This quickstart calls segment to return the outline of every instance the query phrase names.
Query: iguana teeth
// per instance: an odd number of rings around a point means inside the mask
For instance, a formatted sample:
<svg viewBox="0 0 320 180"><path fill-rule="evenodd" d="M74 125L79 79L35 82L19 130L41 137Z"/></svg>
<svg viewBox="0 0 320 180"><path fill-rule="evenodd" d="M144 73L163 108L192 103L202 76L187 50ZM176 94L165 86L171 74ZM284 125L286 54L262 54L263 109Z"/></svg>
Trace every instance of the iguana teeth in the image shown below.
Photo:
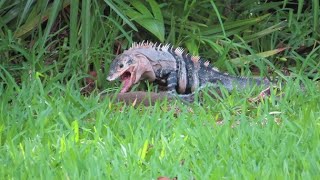
<svg viewBox="0 0 320 180"><path fill-rule="evenodd" d="M182 94L189 94L202 87L208 84L212 84L216 86L221 83L227 90L240 89L250 86L257 85L262 85L266 86L270 84L270 82L261 78L249 78L232 76L218 71L216 67L209 68L209 61L202 61L199 56L192 56L185 52L183 48L179 47L175 48L170 44L154 43L150 41L133 42L132 45L128 50L117 56L111 65L108 79L113 80L121 76L122 78L124 73L131 77L126 78L126 89L121 92L127 92L128 86L143 80L146 79L153 82L158 82L165 85L168 91L173 91Z"/></svg>

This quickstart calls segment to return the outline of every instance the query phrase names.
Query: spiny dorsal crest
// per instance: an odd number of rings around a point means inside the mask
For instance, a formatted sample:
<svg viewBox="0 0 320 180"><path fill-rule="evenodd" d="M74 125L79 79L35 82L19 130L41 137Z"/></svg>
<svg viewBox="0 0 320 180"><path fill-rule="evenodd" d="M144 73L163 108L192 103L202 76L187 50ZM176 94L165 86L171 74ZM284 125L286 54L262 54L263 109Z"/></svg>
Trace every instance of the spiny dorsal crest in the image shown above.
<svg viewBox="0 0 320 180"><path fill-rule="evenodd" d="M151 48L158 51L168 51L173 52L177 55L179 56L183 56L183 54L185 51L184 49L180 47L174 48L173 47L171 44L165 44L159 43L159 44L148 41L143 41L141 42L133 42L131 48L130 46L129 50L133 50L137 48ZM195 63L199 62L201 58L200 56L190 56L190 59ZM207 67L209 66L209 61L207 61L203 64ZM217 71L218 71L218 69L214 67L213 69ZM186 54L187 56L190 54Z"/></svg>
<svg viewBox="0 0 320 180"><path fill-rule="evenodd" d="M138 48L151 48L158 51L169 51L169 48L171 52L173 50L173 46L170 44L163 44L159 43L159 44L147 41L143 41L138 43L137 42L133 42L132 46L128 49L130 50ZM182 48L178 48L174 50L180 49L177 52L182 54L183 53L183 49Z"/></svg>
<svg viewBox="0 0 320 180"><path fill-rule="evenodd" d="M159 43L159 44L148 41L144 41L140 42L133 42L131 47L128 49L130 50L138 48L152 48L159 51L169 51L173 52L177 55L182 56L185 51L184 49L180 47L174 48L173 47L171 44L165 44ZM198 62L200 59L200 57L198 56L191 56L191 60L194 62Z"/></svg>
<svg viewBox="0 0 320 180"><path fill-rule="evenodd" d="M145 41L147 42L143 41L138 43L137 42L133 42L131 48L130 46L129 51L130 49L141 48L153 48L155 44L151 42L147 41Z"/></svg>
<svg viewBox="0 0 320 180"><path fill-rule="evenodd" d="M191 60L194 62L198 62L200 60L200 56L191 56Z"/></svg>
<svg viewBox="0 0 320 180"><path fill-rule="evenodd" d="M203 63L205 64L204 65L207 67L208 67L210 63L211 62L207 61Z"/></svg>

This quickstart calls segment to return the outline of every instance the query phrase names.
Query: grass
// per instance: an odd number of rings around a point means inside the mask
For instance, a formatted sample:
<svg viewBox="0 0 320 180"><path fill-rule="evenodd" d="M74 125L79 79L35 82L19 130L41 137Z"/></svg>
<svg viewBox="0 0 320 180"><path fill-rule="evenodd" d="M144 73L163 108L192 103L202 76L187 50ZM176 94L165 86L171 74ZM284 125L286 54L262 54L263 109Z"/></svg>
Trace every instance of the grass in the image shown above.
<svg viewBox="0 0 320 180"><path fill-rule="evenodd" d="M57 0L37 1L28 0L21 4L9 1L0 2L0 165L0 179L156 179L161 176L183 179L316 179L320 177L320 129L319 40L319 6L318 2L301 1L293 8L286 5L295 5L290 1L284 1L256 4L254 0L236 1L204 1L176 1L160 2L151 0L147 2L135 1L131 4L126 1L95 0L78 2ZM284 82L284 86L271 90L271 95L256 103L248 101L259 94L260 89L248 89L243 92L222 93L222 97L213 98L205 97L203 104L196 103L188 105L178 102L159 101L152 107L126 105L114 102L108 97L101 99L101 92L114 92L119 88L119 83L112 84L105 81L111 60L131 43L144 39L166 42L185 47L194 54L198 54L211 61L222 70L237 75L251 76L252 74L275 77ZM91 78L95 85L84 95L83 91ZM304 92L300 87L301 81L304 86ZM177 12L177 7L184 8ZM281 47L285 47L284 51L280 52ZM309 4L305 10L304 4Z"/></svg>
<svg viewBox="0 0 320 180"><path fill-rule="evenodd" d="M252 179L260 177L264 179L302 178L311 179L319 177L320 167L319 161L320 155L319 131L320 109L320 97L318 88L311 82L306 83L307 89L304 93L297 89L297 83L292 81L282 90L284 94L281 98L273 92L271 96L259 103L249 103L248 98L253 96L254 91L243 93L235 92L221 99L207 99L202 107L196 103L189 106L179 103L158 102L154 107L135 107L112 103L108 98L102 100L95 94L84 98L70 81L70 86L54 83L44 87L38 79L24 83L19 91L2 91L1 98L1 139L0 158L1 162L0 173L2 178L17 179L39 178L44 179L80 179L155 179L160 176L175 177L183 179L244 178Z"/></svg>

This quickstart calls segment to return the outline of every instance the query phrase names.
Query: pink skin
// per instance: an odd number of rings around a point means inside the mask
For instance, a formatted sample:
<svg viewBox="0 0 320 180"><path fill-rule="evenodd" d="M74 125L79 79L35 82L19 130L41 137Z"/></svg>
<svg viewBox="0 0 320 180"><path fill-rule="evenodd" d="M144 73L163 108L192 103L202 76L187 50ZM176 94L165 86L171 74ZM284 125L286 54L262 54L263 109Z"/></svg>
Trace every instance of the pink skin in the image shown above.
<svg viewBox="0 0 320 180"><path fill-rule="evenodd" d="M152 66L147 58L143 56L139 56L139 58L134 57L136 61L127 68L124 70L119 70L113 74L108 77L107 80L112 81L120 77L122 84L123 85L121 90L120 93L124 93L129 91L133 84L135 84L142 80L148 80L152 82L156 79L156 77L153 69Z"/></svg>
<svg viewBox="0 0 320 180"><path fill-rule="evenodd" d="M123 86L120 92L120 93L124 93L129 91L132 85L134 84L135 80L134 69L133 71L134 67L131 67L129 68L123 73L122 74L120 77L121 80L123 84Z"/></svg>
<svg viewBox="0 0 320 180"><path fill-rule="evenodd" d="M140 59L136 64L129 67L128 69L121 73L120 77L122 82L123 82L123 87L120 92L123 93L128 92L132 86L132 85L137 83L142 80L147 79L152 82L156 78L153 70L148 60L144 59Z"/></svg>

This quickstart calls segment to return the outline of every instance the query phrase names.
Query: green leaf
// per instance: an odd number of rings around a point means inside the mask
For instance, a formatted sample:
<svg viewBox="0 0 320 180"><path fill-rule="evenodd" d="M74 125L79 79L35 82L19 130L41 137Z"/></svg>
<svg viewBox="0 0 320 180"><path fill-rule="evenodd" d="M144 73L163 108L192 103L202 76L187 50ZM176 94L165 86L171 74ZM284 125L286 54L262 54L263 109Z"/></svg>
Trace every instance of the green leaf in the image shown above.
<svg viewBox="0 0 320 180"><path fill-rule="evenodd" d="M54 3L56 4L51 4L45 11L43 14L38 14L37 16L33 18L29 21L25 22L21 27L19 27L14 34L15 37L20 37L28 33L36 27L41 23L47 20L50 16L55 19L55 15L51 15L57 13L58 3ZM66 7L70 4L70 2L69 0L65 0L63 4L62 9ZM53 23L54 19L53 18L51 23ZM60 8L59 10L61 10Z"/></svg>
<svg viewBox="0 0 320 180"><path fill-rule="evenodd" d="M159 6L154 0L148 0L148 2L150 5L152 9L152 12L155 18L156 19L157 19L163 22L163 18L160 7Z"/></svg>
<svg viewBox="0 0 320 180"><path fill-rule="evenodd" d="M259 32L249 35L245 37L242 38L247 42L251 41L258 38L262 37L268 34L271 34L273 32L278 31L282 29L287 26L287 22L285 21L279 23L262 30Z"/></svg>
<svg viewBox="0 0 320 180"><path fill-rule="evenodd" d="M75 142L79 142L79 124L77 120L74 120L71 124L72 129L74 134L73 135L74 140Z"/></svg>
<svg viewBox="0 0 320 180"><path fill-rule="evenodd" d="M139 151L140 160L143 161L145 161L145 158L147 154L148 146L149 144L148 139L146 139L143 146Z"/></svg>
<svg viewBox="0 0 320 180"><path fill-rule="evenodd" d="M270 16L270 14L268 14L254 18L239 20L237 20L229 22L225 22L224 25L224 29L225 31L238 30L240 32L239 28L246 27L248 30L249 28L249 27L258 23ZM221 26L213 25L214 26L209 26L201 30L203 36L204 35L208 35L221 34L222 31Z"/></svg>
<svg viewBox="0 0 320 180"><path fill-rule="evenodd" d="M79 8L79 1L77 0L75 1L71 1L70 6L70 46L72 50L75 50L76 48L78 36L78 20L79 12L78 14Z"/></svg>
<svg viewBox="0 0 320 180"><path fill-rule="evenodd" d="M142 3L139 1L133 1L131 2L132 6L137 10L135 10L131 8L127 8L126 14L140 25L154 35L162 42L164 41L164 33L165 35L164 28L164 23L162 14L159 5L153 0L148 0L148 2L151 8L152 12L150 12L146 6Z"/></svg>
<svg viewBox="0 0 320 180"><path fill-rule="evenodd" d="M313 9L313 29L316 35L316 31L320 32L319 31L319 23L320 13L319 9L320 9L319 5L319 1L315 0L313 0L313 7L312 5Z"/></svg>
<svg viewBox="0 0 320 180"><path fill-rule="evenodd" d="M251 55L246 56L232 59L230 60L232 63L237 65L240 66L250 63L252 60L257 59L269 57L276 54L281 52L287 49L288 48L280 48L276 49L268 51L262 52L257 54Z"/></svg>
<svg viewBox="0 0 320 180"><path fill-rule="evenodd" d="M108 0L104 0L107 5L113 10L114 10L119 17L121 17L122 20L130 26L133 30L138 31L134 24L128 19L126 15L124 15L124 14L120 9L120 8L115 5L112 1Z"/></svg>
<svg viewBox="0 0 320 180"><path fill-rule="evenodd" d="M220 24L220 26L224 36L226 37L226 33L224 27L221 16L220 15L219 11L214 2L211 0L210 2L216 14Z"/></svg>
<svg viewBox="0 0 320 180"><path fill-rule="evenodd" d="M82 43L81 42L82 48L82 54L84 58L85 61L88 61L89 57L89 50L91 42L91 32L92 28L90 19L91 13L90 4L90 0L88 1L82 1L82 11L81 15L82 31L81 37Z"/></svg>

